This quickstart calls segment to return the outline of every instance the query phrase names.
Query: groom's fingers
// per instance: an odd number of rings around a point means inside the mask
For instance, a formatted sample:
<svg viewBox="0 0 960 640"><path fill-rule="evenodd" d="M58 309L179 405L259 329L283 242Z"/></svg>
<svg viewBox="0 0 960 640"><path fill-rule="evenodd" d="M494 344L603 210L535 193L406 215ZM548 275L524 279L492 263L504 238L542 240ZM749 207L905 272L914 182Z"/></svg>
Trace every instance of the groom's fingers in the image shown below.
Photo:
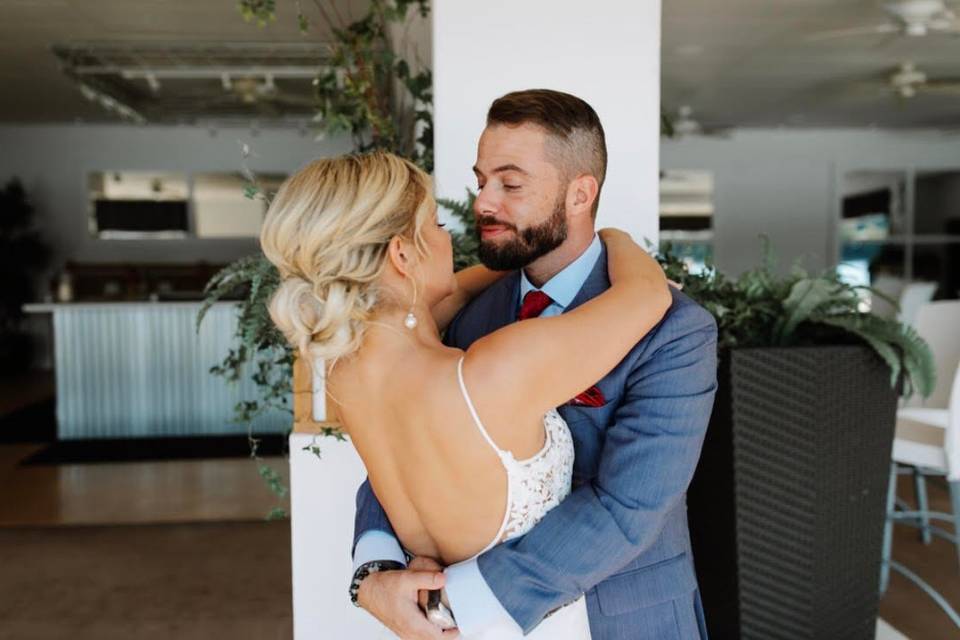
<svg viewBox="0 0 960 640"><path fill-rule="evenodd" d="M442 588L445 583L445 576L443 573L434 571L422 571L408 570L404 572L405 586L414 591L437 589Z"/></svg>
<svg viewBox="0 0 960 640"><path fill-rule="evenodd" d="M458 631L451 635L441 629L426 619L421 612L420 617L408 621L408 625L402 632L397 634L405 640L445 640L449 638L456 638L460 636Z"/></svg>
<svg viewBox="0 0 960 640"><path fill-rule="evenodd" d="M412 559L408 564L408 569L423 571L443 571L443 566L438 563L435 559L424 556L419 556Z"/></svg>

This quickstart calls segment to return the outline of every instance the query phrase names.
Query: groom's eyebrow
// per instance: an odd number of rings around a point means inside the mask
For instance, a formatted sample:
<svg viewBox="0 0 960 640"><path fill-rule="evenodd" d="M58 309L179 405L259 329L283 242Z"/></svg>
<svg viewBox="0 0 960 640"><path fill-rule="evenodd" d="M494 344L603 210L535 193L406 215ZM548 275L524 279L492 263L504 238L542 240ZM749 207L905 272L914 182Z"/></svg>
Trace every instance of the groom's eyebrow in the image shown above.
<svg viewBox="0 0 960 640"><path fill-rule="evenodd" d="M518 172L524 175L530 175L529 172L514 164L511 163L499 166L493 169L491 173L495 174L510 171ZM474 173L478 176L484 175L482 171L475 165L473 168Z"/></svg>

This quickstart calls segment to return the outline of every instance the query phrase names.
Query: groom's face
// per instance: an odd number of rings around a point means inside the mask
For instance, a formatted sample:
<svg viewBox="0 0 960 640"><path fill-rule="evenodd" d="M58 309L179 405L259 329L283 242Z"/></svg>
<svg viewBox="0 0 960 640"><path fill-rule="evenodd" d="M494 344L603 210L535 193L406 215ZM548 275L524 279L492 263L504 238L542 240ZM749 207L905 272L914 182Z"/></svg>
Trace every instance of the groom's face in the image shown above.
<svg viewBox="0 0 960 640"><path fill-rule="evenodd" d="M478 183L478 196L473 206L480 241L479 256L484 265L495 270L512 270L524 267L562 244L568 234L565 205L566 185L559 168L549 160L546 149L547 135L538 125L523 124L515 126L491 125L485 129L479 141L477 160L474 170Z"/></svg>

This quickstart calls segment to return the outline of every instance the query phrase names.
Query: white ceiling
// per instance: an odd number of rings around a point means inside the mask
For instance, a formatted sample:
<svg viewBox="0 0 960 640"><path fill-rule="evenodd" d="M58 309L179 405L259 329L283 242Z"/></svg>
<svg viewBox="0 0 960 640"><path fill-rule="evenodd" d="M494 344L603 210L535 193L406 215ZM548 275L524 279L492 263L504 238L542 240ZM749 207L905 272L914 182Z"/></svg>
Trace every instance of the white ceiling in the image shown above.
<svg viewBox="0 0 960 640"><path fill-rule="evenodd" d="M883 82L904 61L913 61L932 78L960 78L960 37L934 34L921 38L873 35L810 42L809 36L819 32L885 23L888 15L877 0L663 0L662 99L665 108L674 109L686 103L694 109L694 118L709 126L866 126L895 127L960 125L960 96L921 94L909 100L897 99ZM956 10L960 2L949 3Z"/></svg>
<svg viewBox="0 0 960 640"><path fill-rule="evenodd" d="M960 36L932 35L922 38L870 36L811 42L805 38L815 32L881 23L888 19L877 0L663 0L663 104L669 111L685 104L693 107L696 119L709 126L864 126L897 127L960 125L960 95L920 95L908 101L895 98L881 83L902 62L911 60L932 78L960 78ZM303 42L293 15L295 0L277 0L278 20L264 28L242 22L234 0L0 0L0 122L112 121L116 118L82 97L73 82L64 77L50 48L53 44L86 41L113 42ZM325 35L314 31L308 39L321 42ZM629 82L627 75L609 77L609 81ZM357 7L363 0L349 0ZM959 10L960 0L950 3Z"/></svg>

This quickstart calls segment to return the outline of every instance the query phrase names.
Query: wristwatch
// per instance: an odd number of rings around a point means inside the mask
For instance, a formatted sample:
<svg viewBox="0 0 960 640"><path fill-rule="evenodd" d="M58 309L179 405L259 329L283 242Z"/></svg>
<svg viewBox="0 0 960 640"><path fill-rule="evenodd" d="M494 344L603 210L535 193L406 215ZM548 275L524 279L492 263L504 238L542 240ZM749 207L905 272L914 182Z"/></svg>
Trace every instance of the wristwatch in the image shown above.
<svg viewBox="0 0 960 640"><path fill-rule="evenodd" d="M379 560L365 563L358 568L354 574L349 589L350 601L357 607L361 606L358 602L358 595L360 586L363 580L373 573L383 571L404 569L406 567L401 563L396 561L386 560Z"/></svg>
<svg viewBox="0 0 960 640"><path fill-rule="evenodd" d="M428 590L428 598L425 613L428 620L436 626L443 630L456 628L457 624L452 612L441 600L441 590Z"/></svg>

